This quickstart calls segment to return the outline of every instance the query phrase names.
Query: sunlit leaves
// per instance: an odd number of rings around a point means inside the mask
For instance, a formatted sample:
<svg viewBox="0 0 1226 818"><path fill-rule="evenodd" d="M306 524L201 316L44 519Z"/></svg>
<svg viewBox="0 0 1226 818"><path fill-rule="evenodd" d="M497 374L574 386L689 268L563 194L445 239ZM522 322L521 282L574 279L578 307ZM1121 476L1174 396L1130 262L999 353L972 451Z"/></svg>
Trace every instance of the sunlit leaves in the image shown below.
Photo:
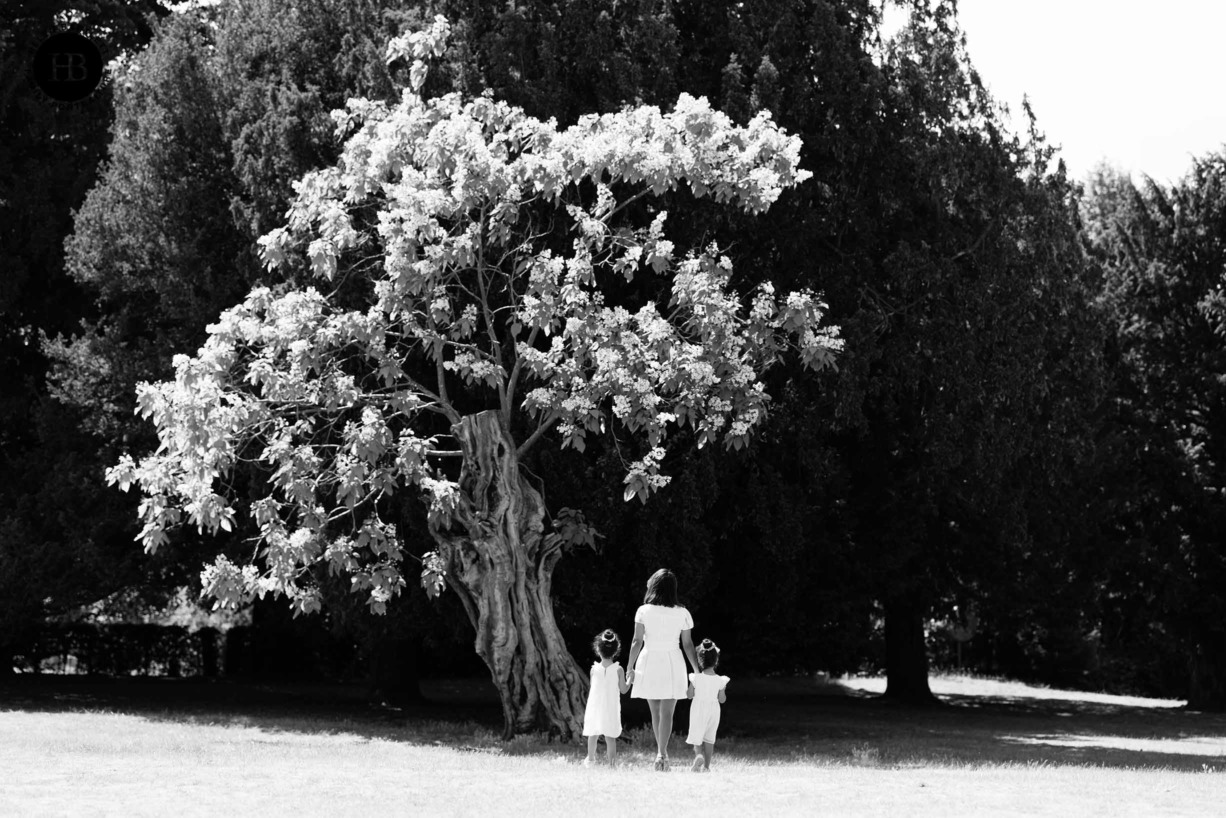
<svg viewBox="0 0 1226 818"><path fill-rule="evenodd" d="M432 401L403 381L388 391L385 375L394 368L383 325L368 313L336 310L314 289L274 297L267 289L257 289L241 304L223 314L196 357L177 356L175 381L141 385L139 411L158 426L160 449L138 463L127 456L108 472L109 481L124 488L138 482L147 495L139 510L145 525L139 537L150 551L167 542L167 531L185 522L211 534L236 528L238 509L224 499L222 487L240 461L264 465L268 494L251 502L248 513L256 528L261 571L250 565L237 569L223 558L202 575L206 591L224 605L236 605L267 593L286 595L299 613L319 607L313 573L320 569L351 574L377 611L404 585L399 566L404 557L394 526L382 520L379 501L402 487L439 482L428 459L437 448L433 439L413 432L419 415Z"/></svg>
<svg viewBox="0 0 1226 818"><path fill-rule="evenodd" d="M550 545L560 545L566 548L572 548L576 546L585 546L598 551L597 540L603 538L587 521L583 513L576 509L563 507L552 522L553 531L547 535L547 540Z"/></svg>
<svg viewBox="0 0 1226 818"><path fill-rule="evenodd" d="M424 555L422 561L421 584L430 598L435 598L445 589L446 562L438 552L431 551Z"/></svg>

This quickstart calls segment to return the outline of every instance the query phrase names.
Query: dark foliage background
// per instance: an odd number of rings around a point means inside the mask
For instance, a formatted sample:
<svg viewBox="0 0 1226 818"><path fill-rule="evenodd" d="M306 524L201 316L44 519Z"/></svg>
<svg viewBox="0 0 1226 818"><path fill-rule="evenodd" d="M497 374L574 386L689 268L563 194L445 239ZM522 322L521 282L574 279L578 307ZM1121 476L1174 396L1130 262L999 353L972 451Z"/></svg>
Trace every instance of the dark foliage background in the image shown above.
<svg viewBox="0 0 1226 818"><path fill-rule="evenodd" d="M890 696L924 700L931 663L1057 684L1186 697L1199 707L1226 706L1223 522L1226 157L1202 156L1176 185L1140 184L1104 168L1083 185L1070 181L1032 116L1026 133L1010 133L966 56L953 1L911 0L911 23L889 42L880 37L880 4L869 0L490 1L229 0L214 9L173 14L156 2L7 3L0 13L0 235L7 267L0 291L0 670L83 636L46 623L125 588L152 602L193 581L205 554L236 542L185 540L146 558L133 543L133 501L101 485L101 471L120 451L149 449L152 431L132 417L135 383L167 376L173 353L195 350L209 321L269 275L257 265L253 242L282 218L294 179L337 158L328 112L355 94L392 99L397 83L380 58L385 38L440 12L456 23L452 46L431 91L492 89L496 96L567 124L583 113L645 103L666 106L682 91L707 96L740 122L764 107L801 139L812 179L758 219L723 212L679 194L667 206L682 241L722 236L746 292L761 278L822 291L847 343L837 373L774 378L772 418L747 452L678 449L667 462L674 482L646 506L622 502L614 441L593 442L583 455L538 446L527 468L543 482L549 509L580 508L601 533L597 548L572 551L556 570L556 612L574 655L585 658L592 633L612 626L627 640L646 577L660 565L674 569L702 636L723 644L729 673L887 670ZM293 620L278 602L257 604L252 625L226 640L226 672L367 678L385 698L414 697L419 675L482 672L456 600L429 601L415 588L375 619L338 587L321 617ZM20 70L32 46L62 28L84 32L123 63L87 103L66 109L42 98ZM630 287L610 297L631 302L645 294Z"/></svg>

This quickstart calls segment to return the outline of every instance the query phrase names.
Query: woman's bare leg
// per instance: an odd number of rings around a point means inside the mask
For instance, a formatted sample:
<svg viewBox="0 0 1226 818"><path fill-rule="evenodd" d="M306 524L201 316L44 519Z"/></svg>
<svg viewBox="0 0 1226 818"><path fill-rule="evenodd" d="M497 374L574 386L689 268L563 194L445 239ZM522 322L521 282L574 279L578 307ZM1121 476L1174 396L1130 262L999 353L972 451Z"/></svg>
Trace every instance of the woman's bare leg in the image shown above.
<svg viewBox="0 0 1226 818"><path fill-rule="evenodd" d="M660 722L657 737L658 752L664 759L667 764L669 758L668 747L672 732L676 699L665 699L660 701Z"/></svg>
<svg viewBox="0 0 1226 818"><path fill-rule="evenodd" d="M668 739L671 734L675 700L669 699L660 700L656 699L648 699L647 701L651 715L653 732L657 745L657 766L668 758Z"/></svg>
<svg viewBox="0 0 1226 818"><path fill-rule="evenodd" d="M651 735L656 739L656 759L657 761L664 757L664 752L660 745L660 699L647 699L647 710L651 710Z"/></svg>
<svg viewBox="0 0 1226 818"><path fill-rule="evenodd" d="M617 738L615 737L606 735L605 738L607 758L611 766L616 762L617 750Z"/></svg>

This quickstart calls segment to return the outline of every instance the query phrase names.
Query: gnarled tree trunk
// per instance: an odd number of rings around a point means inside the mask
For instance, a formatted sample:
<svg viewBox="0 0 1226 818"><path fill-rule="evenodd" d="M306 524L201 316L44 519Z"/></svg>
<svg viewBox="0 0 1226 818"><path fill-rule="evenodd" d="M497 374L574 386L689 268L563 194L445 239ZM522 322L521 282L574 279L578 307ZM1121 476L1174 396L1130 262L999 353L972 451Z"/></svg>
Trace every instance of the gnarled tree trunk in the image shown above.
<svg viewBox="0 0 1226 818"><path fill-rule="evenodd" d="M432 525L432 532L448 564L448 581L462 602L476 631L475 648L490 670L503 704L505 737L535 729L544 729L568 739L582 735L581 717L587 690L587 678L567 649L555 620L551 601L552 573L561 552L561 544L548 545L543 535L545 508L541 494L521 475L515 448L499 412L491 410L462 418L453 431L465 456L460 476L461 502L448 528Z"/></svg>

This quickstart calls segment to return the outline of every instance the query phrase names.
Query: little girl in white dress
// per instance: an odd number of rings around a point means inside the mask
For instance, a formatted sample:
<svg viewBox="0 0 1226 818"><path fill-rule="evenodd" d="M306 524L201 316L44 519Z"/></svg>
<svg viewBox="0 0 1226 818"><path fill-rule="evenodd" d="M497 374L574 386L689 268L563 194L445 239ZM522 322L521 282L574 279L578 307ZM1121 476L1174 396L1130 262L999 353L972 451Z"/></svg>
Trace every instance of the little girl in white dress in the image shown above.
<svg viewBox="0 0 1226 818"><path fill-rule="evenodd" d="M616 738L622 733L620 696L629 689L623 669L615 660L620 652L620 640L611 629L606 629L593 641L593 648L599 660L592 665L589 694L584 716L583 735L588 737L588 748L584 766L589 767L595 762L599 737L605 736L607 757L612 764L616 757Z"/></svg>
<svg viewBox="0 0 1226 818"><path fill-rule="evenodd" d="M691 769L695 772L709 772L721 713L721 704L726 701L725 689L731 678L714 673L720 659L720 649L709 639L705 639L696 649L698 662L703 672L689 674L690 684L687 693L691 700L689 730L686 742L694 746L695 755Z"/></svg>

